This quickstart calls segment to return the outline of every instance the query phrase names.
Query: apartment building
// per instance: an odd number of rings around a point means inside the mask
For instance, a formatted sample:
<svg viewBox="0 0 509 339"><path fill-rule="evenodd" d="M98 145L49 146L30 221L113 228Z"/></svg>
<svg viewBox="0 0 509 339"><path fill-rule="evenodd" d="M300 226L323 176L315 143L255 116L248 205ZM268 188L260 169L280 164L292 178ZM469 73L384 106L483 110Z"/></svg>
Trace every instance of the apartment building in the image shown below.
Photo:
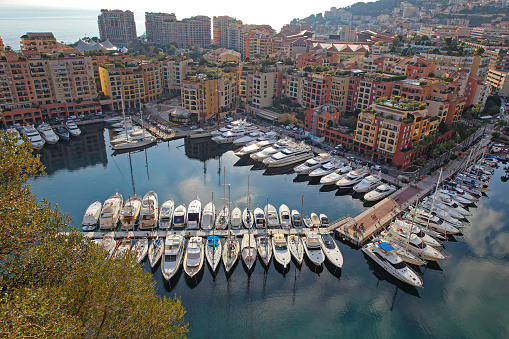
<svg viewBox="0 0 509 339"><path fill-rule="evenodd" d="M313 33L309 31L305 31L296 33L289 30L283 30L274 36L274 41L275 49L279 55L284 55L295 59L299 54L306 53L308 50L308 46L311 40Z"/></svg>
<svg viewBox="0 0 509 339"><path fill-rule="evenodd" d="M398 78L395 75L387 74L369 73L354 71L349 80L349 84L346 106L346 111L352 112L358 109L366 109L370 106L375 103L377 98L384 97L390 97L393 89L394 83Z"/></svg>
<svg viewBox="0 0 509 339"><path fill-rule="evenodd" d="M241 53L241 59L245 59L245 49L246 37L249 33L249 29L248 25L236 24L229 24L226 30L226 48L234 50Z"/></svg>
<svg viewBox="0 0 509 339"><path fill-rule="evenodd" d="M236 81L223 76L208 76L201 74L190 78L183 81L181 87L181 103L179 107L192 115L195 115L198 121L204 121L209 119L216 118L223 113L233 108L235 103L235 99L237 96L236 85Z"/></svg>
<svg viewBox="0 0 509 339"><path fill-rule="evenodd" d="M201 47L209 46L211 41L211 22L209 17L205 16L196 16L178 21L174 14L162 13L153 13L147 12L145 16L147 33L147 40L150 42L165 44L175 43L179 47L192 46L197 45Z"/></svg>
<svg viewBox="0 0 509 339"><path fill-rule="evenodd" d="M125 109L130 109L135 111L140 108L140 104L157 99L161 96L163 89L161 82L161 63L155 64L147 63L134 66L121 67L120 65L110 64L101 65L99 70L102 90L105 95L110 97L112 101L112 109L117 110L122 109L122 100Z"/></svg>
<svg viewBox="0 0 509 339"><path fill-rule="evenodd" d="M331 76L324 74L313 73L308 75L306 80L304 81L303 100L303 106L306 108L312 108L323 105L330 102L331 80Z"/></svg>
<svg viewBox="0 0 509 339"><path fill-rule="evenodd" d="M289 74L284 72L282 75L281 96L291 98L295 102L300 103L298 104L303 105L305 83L307 83L307 77L305 77L303 72L293 72Z"/></svg>
<svg viewBox="0 0 509 339"><path fill-rule="evenodd" d="M359 113L353 147L354 151L370 156L375 161L383 161L396 166L407 166L416 159L416 153L410 150L411 147L418 144L428 135L438 129L439 120L429 115L427 109L419 110L406 110L401 107L396 108L389 105L374 104L369 109Z"/></svg>
<svg viewBox="0 0 509 339"><path fill-rule="evenodd" d="M228 29L231 24L235 24L242 25L242 21L232 17L228 16L213 16L213 44L218 47L227 48L232 48L228 46Z"/></svg>
<svg viewBox="0 0 509 339"><path fill-rule="evenodd" d="M484 55L486 55L490 57L490 61L488 67L489 69L505 71L509 71L509 57L508 50L503 49L499 49L491 50L487 49L489 50L485 50Z"/></svg>
<svg viewBox="0 0 509 339"><path fill-rule="evenodd" d="M240 63L241 59L241 53L238 52L234 50L223 48L220 48L210 51L203 55L204 58L208 61L213 63L217 63L221 64L225 62L233 62Z"/></svg>
<svg viewBox="0 0 509 339"><path fill-rule="evenodd" d="M6 60L0 60L0 110L4 110L2 117L3 125L11 125L15 123L32 123L59 116L63 117L71 115L96 113L101 110L98 102L93 100L97 95L93 74L91 58L81 56L44 58L36 51L23 51L21 55L10 51L4 54Z"/></svg>
<svg viewBox="0 0 509 339"><path fill-rule="evenodd" d="M165 60L161 62L162 74L162 85L164 93L169 93L173 92L180 91L182 83L188 73L188 65L193 59L186 59L182 57L178 56L173 59L169 60Z"/></svg>
<svg viewBox="0 0 509 339"><path fill-rule="evenodd" d="M341 58L338 54L332 53L328 51L312 51L305 53L299 54L297 57L297 67L302 68L307 66L311 66L334 67L341 62Z"/></svg>
<svg viewBox="0 0 509 339"><path fill-rule="evenodd" d="M348 94L350 83L350 73L346 73L343 75L336 75L331 77L330 103L335 106L336 106L339 111L343 113L347 111L346 106L347 108Z"/></svg>
<svg viewBox="0 0 509 339"><path fill-rule="evenodd" d="M495 94L502 96L509 96L509 72L489 69L486 76L486 80L490 85L490 91Z"/></svg>
<svg viewBox="0 0 509 339"><path fill-rule="evenodd" d="M446 71L451 72L457 71L461 69L466 70L474 74L482 76L487 72L490 60L490 56L453 56L437 54L425 53L420 53L420 56L430 62L436 65L438 70L442 70Z"/></svg>
<svg viewBox="0 0 509 339"><path fill-rule="evenodd" d="M272 54L276 51L274 38L275 32L271 29L265 29L257 28L255 29L250 29L248 34L245 38L244 50L244 54L246 58L250 57L254 57L258 55L264 57Z"/></svg>
<svg viewBox="0 0 509 339"><path fill-rule="evenodd" d="M168 44L174 42L176 42L175 37L175 32L170 28L173 24L169 24L178 20L177 19L174 13L158 13L146 12L145 15L146 37L148 42L160 44Z"/></svg>
<svg viewBox="0 0 509 339"><path fill-rule="evenodd" d="M282 82L281 72L271 68L269 72L263 72L256 69L251 77L251 97L246 98L248 103L256 107L262 107L260 108L271 107L273 104L273 98L279 95L281 87L281 80Z"/></svg>
<svg viewBox="0 0 509 339"><path fill-rule="evenodd" d="M21 36L21 42L20 46L21 50L36 50L40 53L52 53L59 48L56 39L53 34L49 32L41 33L29 33Z"/></svg>
<svg viewBox="0 0 509 339"><path fill-rule="evenodd" d="M120 10L110 10L102 9L101 13L98 17L98 26L101 40L109 39L111 43L118 47L127 47L130 41L137 39L136 28L134 17L134 13L128 10L124 11Z"/></svg>
<svg viewBox="0 0 509 339"><path fill-rule="evenodd" d="M315 136L321 137L325 135L325 131L329 126L329 124L334 124L338 122L340 118L343 114L342 113L337 106L330 104L325 104L306 110L305 115L305 124L304 129L310 133Z"/></svg>

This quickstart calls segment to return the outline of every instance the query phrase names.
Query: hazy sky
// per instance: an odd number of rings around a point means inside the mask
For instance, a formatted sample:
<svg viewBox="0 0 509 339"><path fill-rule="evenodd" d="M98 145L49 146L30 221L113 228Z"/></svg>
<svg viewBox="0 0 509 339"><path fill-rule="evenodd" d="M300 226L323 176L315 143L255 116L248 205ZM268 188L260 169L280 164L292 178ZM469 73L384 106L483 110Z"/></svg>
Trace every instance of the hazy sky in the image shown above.
<svg viewBox="0 0 509 339"><path fill-rule="evenodd" d="M210 16L227 15L232 16L249 24L270 24L274 29L279 30L281 26L289 22L294 18L301 18L328 10L332 7L344 7L356 2L356 0L324 0L319 2L295 1L297 2L267 0L251 1L238 1L228 0L218 1L203 0L162 2L164 1L131 1L109 0L105 1L93 0L75 2L64 0L46 0L42 2L38 0L0 0L0 4L18 6L26 5L68 7L92 9L115 9L130 10L134 12L156 12L175 13L178 19L181 19L196 15L205 15Z"/></svg>

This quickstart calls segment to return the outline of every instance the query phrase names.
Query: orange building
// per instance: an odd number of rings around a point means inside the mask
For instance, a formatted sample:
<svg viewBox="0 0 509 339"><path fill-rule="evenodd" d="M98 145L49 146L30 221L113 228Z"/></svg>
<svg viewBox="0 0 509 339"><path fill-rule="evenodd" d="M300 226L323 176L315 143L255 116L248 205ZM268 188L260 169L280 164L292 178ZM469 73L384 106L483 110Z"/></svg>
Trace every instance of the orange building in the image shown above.
<svg viewBox="0 0 509 339"><path fill-rule="evenodd" d="M339 55L337 54L325 51L319 51L317 52L309 52L301 54L297 56L297 67L302 68L308 66L323 66L330 67L336 64L340 63L341 59Z"/></svg>

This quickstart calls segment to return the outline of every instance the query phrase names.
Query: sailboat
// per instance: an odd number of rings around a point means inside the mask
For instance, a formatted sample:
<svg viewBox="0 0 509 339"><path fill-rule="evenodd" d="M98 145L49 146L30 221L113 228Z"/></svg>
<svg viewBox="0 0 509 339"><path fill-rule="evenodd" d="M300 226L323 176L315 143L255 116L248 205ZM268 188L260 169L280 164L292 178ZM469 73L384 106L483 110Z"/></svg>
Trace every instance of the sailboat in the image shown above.
<svg viewBox="0 0 509 339"><path fill-rule="evenodd" d="M244 234L242 240L241 245L241 249L242 259L248 269L251 270L256 260L257 253L255 237L251 232L251 230L249 227L248 233Z"/></svg>
<svg viewBox="0 0 509 339"><path fill-rule="evenodd" d="M240 248L239 247L239 243L235 235L231 234L231 229L229 224L229 234L226 239L225 246L223 250L223 255L222 253L224 267L227 274L228 274L235 264L237 262Z"/></svg>
<svg viewBox="0 0 509 339"><path fill-rule="evenodd" d="M136 259L137 263L141 263L145 258L147 255L149 247L149 242L147 237L143 237L136 240L133 248L136 254Z"/></svg>
<svg viewBox="0 0 509 339"><path fill-rule="evenodd" d="M213 192L212 194L212 201L206 204L203 210L201 228L204 230L209 230L213 229L215 220L215 206L213 200Z"/></svg>
<svg viewBox="0 0 509 339"><path fill-rule="evenodd" d="M157 139L150 134L146 135L144 127L142 126L143 134L141 137L136 137L130 138L129 134L126 130L126 138L125 142L120 142L111 144L111 148L117 151L123 150L123 151L127 150L131 150L145 147L155 143ZM125 117L124 106L122 102L122 111L124 118L125 122ZM140 111L142 115L141 103L140 104ZM141 116L142 125L143 125L143 116Z"/></svg>
<svg viewBox="0 0 509 339"><path fill-rule="evenodd" d="M295 234L293 234L288 236L288 247L292 256L296 261L301 266L304 255L304 247L300 236Z"/></svg>
<svg viewBox="0 0 509 339"><path fill-rule="evenodd" d="M249 185L249 176L248 178L248 184L246 202L246 206L243 211L242 216L242 220L245 228L250 229L253 227L254 221L253 214L250 209L250 204Z"/></svg>
<svg viewBox="0 0 509 339"><path fill-rule="evenodd" d="M219 230L223 230L227 228L229 224L230 212L230 210L227 203L226 202L226 190L225 175L224 173L223 186L224 192L224 196L223 198L225 202L215 221L215 228Z"/></svg>
<svg viewBox="0 0 509 339"><path fill-rule="evenodd" d="M158 261L160 260L164 250L164 239L158 236L156 238L151 240L148 250L148 257L151 268L154 268Z"/></svg>
<svg viewBox="0 0 509 339"><path fill-rule="evenodd" d="M263 224L265 228L265 233L259 233L257 237L257 245L258 253L263 262L266 267L269 265L272 254L271 238L267 230L267 222L265 221L265 217L263 213L257 213L257 209L263 212L261 209L257 208L255 211L255 215L257 226L258 224L258 219L263 220ZM268 197L267 199L267 206L268 204Z"/></svg>

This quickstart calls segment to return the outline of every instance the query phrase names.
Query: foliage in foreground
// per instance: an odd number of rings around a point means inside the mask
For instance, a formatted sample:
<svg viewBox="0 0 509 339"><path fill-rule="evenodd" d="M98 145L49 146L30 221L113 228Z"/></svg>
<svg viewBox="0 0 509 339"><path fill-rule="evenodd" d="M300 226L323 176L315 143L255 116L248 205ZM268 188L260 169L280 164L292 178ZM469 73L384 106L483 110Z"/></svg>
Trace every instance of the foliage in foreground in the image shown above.
<svg viewBox="0 0 509 339"><path fill-rule="evenodd" d="M44 170L38 158L33 156L29 143L17 145L14 137L0 131L0 231L0 310L0 337L75 338L183 338L188 331L184 319L185 311L178 298L162 298L156 294L153 278L137 264L132 256L119 260L107 260L105 250L75 231L66 236L58 233L69 226L70 218L44 202L38 203L25 181Z"/></svg>

